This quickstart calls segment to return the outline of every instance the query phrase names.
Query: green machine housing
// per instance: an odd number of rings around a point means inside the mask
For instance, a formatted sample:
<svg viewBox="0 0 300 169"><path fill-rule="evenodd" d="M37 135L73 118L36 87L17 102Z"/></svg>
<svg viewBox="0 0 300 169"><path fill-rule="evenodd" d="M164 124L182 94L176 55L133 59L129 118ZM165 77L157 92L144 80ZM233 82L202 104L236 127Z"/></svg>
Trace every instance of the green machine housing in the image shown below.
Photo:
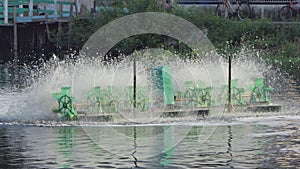
<svg viewBox="0 0 300 169"><path fill-rule="evenodd" d="M154 89L159 97L164 99L164 104L167 105L173 105L175 101L174 100L174 90L172 78L171 69L169 66L158 66L160 67L156 67L152 70L154 71L153 75L153 79Z"/></svg>

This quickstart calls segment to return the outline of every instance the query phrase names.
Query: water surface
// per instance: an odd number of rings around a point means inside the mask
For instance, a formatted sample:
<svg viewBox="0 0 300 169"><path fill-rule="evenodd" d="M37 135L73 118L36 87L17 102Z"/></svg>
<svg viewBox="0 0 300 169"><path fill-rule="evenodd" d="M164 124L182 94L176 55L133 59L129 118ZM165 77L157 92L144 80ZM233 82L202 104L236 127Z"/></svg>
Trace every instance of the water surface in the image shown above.
<svg viewBox="0 0 300 169"><path fill-rule="evenodd" d="M0 128L0 168L98 168L132 168L136 167L145 168L297 168L300 164L300 140L299 119L288 117L275 117L269 120L246 122L242 124L232 123L218 125L202 126L194 126L187 131L181 129L189 127L182 125L114 126L84 127L43 127L2 124ZM117 131L118 135L111 134L113 131Z"/></svg>
<svg viewBox="0 0 300 169"><path fill-rule="evenodd" d="M190 122L186 121L174 123L170 121L163 124L123 125L112 125L104 124L91 126L72 123L53 122L49 105L51 98L47 88L42 91L50 96L41 95L39 86L35 88L34 92L28 92L28 87L36 79L28 78L32 72L23 67L0 65L0 168L173 168L298 168L300 164L300 116L296 113L292 116L287 116L285 112L276 116L261 118L238 118L234 118L202 120ZM11 121L11 117L18 118ZM292 110L298 111L299 107Z"/></svg>

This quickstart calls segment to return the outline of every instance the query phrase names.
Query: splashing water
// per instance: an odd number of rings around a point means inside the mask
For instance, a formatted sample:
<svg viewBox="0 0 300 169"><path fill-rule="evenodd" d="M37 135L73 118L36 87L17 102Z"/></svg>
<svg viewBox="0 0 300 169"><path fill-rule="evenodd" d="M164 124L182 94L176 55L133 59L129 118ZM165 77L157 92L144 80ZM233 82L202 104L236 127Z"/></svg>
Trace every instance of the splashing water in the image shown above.
<svg viewBox="0 0 300 169"><path fill-rule="evenodd" d="M59 119L57 115L51 111L57 104L52 94L60 91L61 86L72 86L72 95L76 98L76 102L80 103L85 102L86 96L86 92L93 87L98 86L105 88L109 86L114 86L124 91L124 87L133 85L133 68L132 58L136 56L137 64L137 86L151 86L151 71L154 67L166 65L171 67L174 87L174 91L185 90L185 81L191 80L195 82L202 80L207 86L220 85L226 85L228 77L228 62L214 53L207 54L207 56L197 56L198 59L190 60L181 59L178 55L162 50L147 50L141 51L127 57L124 56L122 61L111 64L103 63L102 58L89 58L83 57L75 61L69 59L62 61L55 59L46 62L38 67L33 68L26 65L23 68L27 71L26 75L20 75L26 83L25 87L18 91L13 93L6 88L2 89L0 96L6 100L6 102L1 101L1 104L9 104L9 108L1 109L1 111L6 113L5 118L10 119L26 121L42 120L55 120ZM253 52L252 50L244 49L234 55L232 65L232 79L239 79L239 86L246 88L257 77L265 77L267 84L278 90L282 83L282 78L284 74L278 70L274 69L261 59L259 52ZM149 96L154 98L153 93L149 92ZM117 98L121 101L125 98Z"/></svg>

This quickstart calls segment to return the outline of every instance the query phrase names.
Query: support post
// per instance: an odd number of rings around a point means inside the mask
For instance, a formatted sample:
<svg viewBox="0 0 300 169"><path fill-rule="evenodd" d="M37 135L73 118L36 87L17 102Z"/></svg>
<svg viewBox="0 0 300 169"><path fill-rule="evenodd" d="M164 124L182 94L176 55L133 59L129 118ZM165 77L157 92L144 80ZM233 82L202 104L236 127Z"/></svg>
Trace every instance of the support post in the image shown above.
<svg viewBox="0 0 300 169"><path fill-rule="evenodd" d="M63 18L63 5L61 4L59 4L59 18Z"/></svg>
<svg viewBox="0 0 300 169"><path fill-rule="evenodd" d="M33 0L30 0L29 3L29 16L33 16Z"/></svg>
<svg viewBox="0 0 300 169"><path fill-rule="evenodd" d="M4 0L3 2L4 12L3 10L4 18L4 23L7 24L8 24L8 0Z"/></svg>
<svg viewBox="0 0 300 169"><path fill-rule="evenodd" d="M63 32L62 27L62 22L60 21L58 21L58 40L61 47L62 45L62 36ZM59 16L60 20L63 16L62 17L63 14L63 10L62 12L63 8L62 4L60 4L59 7Z"/></svg>
<svg viewBox="0 0 300 169"><path fill-rule="evenodd" d="M18 44L17 29L17 20L16 22L17 15L16 6L14 6L13 20L13 24L14 40L14 47L13 45L14 53L14 61L16 62L18 58Z"/></svg>
<svg viewBox="0 0 300 169"><path fill-rule="evenodd" d="M81 5L79 1L80 0L76 0L75 4L75 8L76 16L78 15L80 11L80 7Z"/></svg>
<svg viewBox="0 0 300 169"><path fill-rule="evenodd" d="M136 77L137 79L136 74L136 59L134 55L133 66L133 105L135 110L136 108L137 99L136 96L136 92L137 90L136 91L137 86L137 82L136 79L137 81Z"/></svg>
<svg viewBox="0 0 300 169"><path fill-rule="evenodd" d="M31 43L32 46L31 47L33 51L35 48L36 36L37 32L36 34L36 24L33 25L32 38L32 45Z"/></svg>
<svg viewBox="0 0 300 169"><path fill-rule="evenodd" d="M57 37L58 43L61 47L62 45L62 31L63 33L62 28L62 22L59 21L58 24L58 28Z"/></svg>
<svg viewBox="0 0 300 169"><path fill-rule="evenodd" d="M54 15L58 15L57 6L57 0L54 0Z"/></svg>
<svg viewBox="0 0 300 169"><path fill-rule="evenodd" d="M70 49L71 43L71 39L72 25L73 11L73 5L71 5L70 8L70 12L69 25L68 40L68 49Z"/></svg>
<svg viewBox="0 0 300 169"><path fill-rule="evenodd" d="M231 54L229 54L229 58L228 63L229 61L228 66L228 112L231 112L231 66L232 58Z"/></svg>
<svg viewBox="0 0 300 169"><path fill-rule="evenodd" d="M46 25L45 23L47 35L47 39L50 40L50 32L48 22L48 14L47 9L45 4L44 9L46 21Z"/></svg>

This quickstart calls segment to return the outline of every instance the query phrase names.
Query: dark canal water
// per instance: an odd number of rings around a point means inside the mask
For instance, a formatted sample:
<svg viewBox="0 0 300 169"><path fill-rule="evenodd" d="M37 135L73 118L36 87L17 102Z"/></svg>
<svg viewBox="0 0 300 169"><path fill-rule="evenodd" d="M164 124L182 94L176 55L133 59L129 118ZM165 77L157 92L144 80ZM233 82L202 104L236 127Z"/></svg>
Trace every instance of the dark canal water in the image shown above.
<svg viewBox="0 0 300 169"><path fill-rule="evenodd" d="M298 168L300 165L300 142L299 119L284 117L286 118L274 118L267 120L247 122L243 124L233 124L213 126L194 126L187 133L180 129L187 127L183 125L161 126L123 126L113 127L109 126L95 127L35 127L11 125L0 125L0 167L3 168L136 168L246 168ZM117 131L125 138L118 136L111 135L112 130ZM151 138L146 137L150 135L156 136ZM184 136L183 140L176 140ZM206 139L201 139L207 136L210 136Z"/></svg>

